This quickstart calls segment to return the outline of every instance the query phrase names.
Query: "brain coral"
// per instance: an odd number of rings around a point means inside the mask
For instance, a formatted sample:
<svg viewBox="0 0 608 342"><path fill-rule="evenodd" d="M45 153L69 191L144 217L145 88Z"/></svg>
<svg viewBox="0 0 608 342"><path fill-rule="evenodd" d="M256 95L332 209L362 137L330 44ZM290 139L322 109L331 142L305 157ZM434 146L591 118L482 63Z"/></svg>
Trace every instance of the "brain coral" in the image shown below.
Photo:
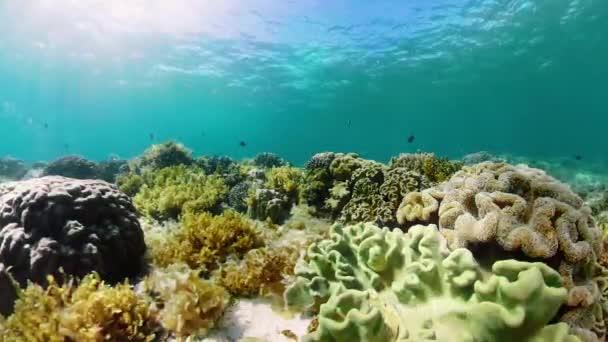
<svg viewBox="0 0 608 342"><path fill-rule="evenodd" d="M607 307L602 308L603 297L598 285L597 268L597 260L602 251L601 232L592 219L590 209L584 205L582 199L565 186L539 169L500 163L486 162L472 166L465 167L444 184L421 192L408 194L402 202L397 214L398 221L405 226L420 222L437 224L452 248L468 247L477 253L492 258L489 254L497 249L518 259L529 260L541 260L559 271L569 292L566 311L561 318L581 330L580 335L590 335L590 331L602 338L606 332L605 316Z"/></svg>
<svg viewBox="0 0 608 342"><path fill-rule="evenodd" d="M449 252L436 226L415 226L405 234L400 230L381 229L371 224L361 224L352 226L333 225L330 232L330 238L311 245L304 259L299 260L295 269L297 278L283 296L290 307L315 311L320 304L317 330L304 337L303 341L540 341L579 341L576 337L570 335L566 324L547 325L566 299L568 291L562 287L559 274L544 264L506 260L493 263L490 273L481 268L469 250L459 249Z"/></svg>
<svg viewBox="0 0 608 342"><path fill-rule="evenodd" d="M47 275L57 275L60 267L68 275L83 276L92 271L97 271L103 279L114 282L136 274L140 271L142 258L146 248L140 226L133 206L128 196L120 192L112 185L104 181L78 180L55 176L51 176L23 181L0 184L0 264L8 268L16 280L23 286L28 279L37 283L44 283Z"/></svg>

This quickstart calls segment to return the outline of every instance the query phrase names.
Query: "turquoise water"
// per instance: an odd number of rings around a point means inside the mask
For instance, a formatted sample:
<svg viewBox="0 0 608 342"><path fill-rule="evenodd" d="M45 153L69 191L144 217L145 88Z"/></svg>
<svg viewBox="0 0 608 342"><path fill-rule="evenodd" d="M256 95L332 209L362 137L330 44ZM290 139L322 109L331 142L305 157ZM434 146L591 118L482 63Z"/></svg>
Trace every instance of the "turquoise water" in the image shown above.
<svg viewBox="0 0 608 342"><path fill-rule="evenodd" d="M220 154L240 158L270 150L299 165L317 151L355 151L370 159L385 160L396 153L423 150L453 157L480 150L541 158L583 156L585 160L602 160L608 147L605 131L608 126L608 2L587 0L507 1L420 0L414 1L331 1L225 0L216 2L187 0L163 1L68 1L4 1L0 2L0 156L9 155L29 161L52 159L67 153L80 154L91 159L103 159L112 153L131 158L151 143L176 138L200 154ZM413 134L416 138L410 145L406 139Z"/></svg>

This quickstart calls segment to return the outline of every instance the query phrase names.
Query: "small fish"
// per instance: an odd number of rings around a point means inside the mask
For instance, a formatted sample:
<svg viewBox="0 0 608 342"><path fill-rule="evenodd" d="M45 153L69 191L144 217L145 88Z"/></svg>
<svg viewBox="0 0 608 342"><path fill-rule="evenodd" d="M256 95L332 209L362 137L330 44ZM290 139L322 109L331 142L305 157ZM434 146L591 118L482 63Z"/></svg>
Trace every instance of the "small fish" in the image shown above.
<svg viewBox="0 0 608 342"><path fill-rule="evenodd" d="M582 160L582 156L580 155L575 155L574 158L578 161Z"/></svg>
<svg viewBox="0 0 608 342"><path fill-rule="evenodd" d="M413 143L413 142L415 138L415 137L413 134L409 136L407 140L408 143Z"/></svg>
<svg viewBox="0 0 608 342"><path fill-rule="evenodd" d="M150 140L154 140L155 138L155 137L154 133L150 133L149 136Z"/></svg>
<svg viewBox="0 0 608 342"><path fill-rule="evenodd" d="M242 148L243 147L247 146L247 143L244 141L240 141L239 144Z"/></svg>
<svg viewBox="0 0 608 342"><path fill-rule="evenodd" d="M48 129L49 125L48 127L48 123L45 122L43 126L44 126L45 129Z"/></svg>

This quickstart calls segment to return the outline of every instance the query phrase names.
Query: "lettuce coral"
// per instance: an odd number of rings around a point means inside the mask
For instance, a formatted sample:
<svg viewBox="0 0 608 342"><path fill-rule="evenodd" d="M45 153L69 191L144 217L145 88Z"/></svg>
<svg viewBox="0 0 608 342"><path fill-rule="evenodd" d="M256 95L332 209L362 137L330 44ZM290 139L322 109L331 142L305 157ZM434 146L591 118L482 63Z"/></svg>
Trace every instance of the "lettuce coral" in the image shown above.
<svg viewBox="0 0 608 342"><path fill-rule="evenodd" d="M449 251L435 226L414 226L405 234L400 230L381 229L371 224L360 224L352 226L333 225L329 239L313 244L308 249L305 259L301 259L296 266L296 280L289 286L284 295L286 303L293 308L316 311L319 307L317 330L304 337L303 341L509 341L517 340L539 341L579 341L575 336L569 335L567 324L547 325L567 298L567 290L562 286L559 274L544 264L505 260L494 263L489 272L483 270L467 249Z"/></svg>
<svg viewBox="0 0 608 342"><path fill-rule="evenodd" d="M562 320L569 322L577 329L589 331L600 338L605 338L608 315L608 306L601 305L605 295L601 293L598 282L603 280L594 276L598 271L598 259L602 253L602 234L592 218L590 209L584 205L582 199L565 186L539 169L500 163L485 162L480 164L465 167L454 175L448 182L420 193L408 194L404 199L396 216L404 226L421 222L438 224L442 234L446 237L451 248L468 247L486 258L491 257L489 250L499 250L521 260L542 260L558 270L569 293L567 304ZM582 311L594 318L582 320L574 317L581 316Z"/></svg>
<svg viewBox="0 0 608 342"><path fill-rule="evenodd" d="M180 226L166 232L153 234L146 237L152 259L155 264L164 267L174 263L185 263L194 269L201 269L205 271L210 271L215 269L231 255L240 257L251 249L261 246L262 242L258 233L253 225L244 216L229 210L218 216L214 216L208 213L187 213L182 217Z"/></svg>
<svg viewBox="0 0 608 342"><path fill-rule="evenodd" d="M173 333L179 342L191 335L202 335L215 325L227 306L229 297L225 289L211 282L200 278L197 271L192 270L183 264L174 264L164 269L155 269L138 285L137 292L149 298L150 303L150 314L167 330Z"/></svg>
<svg viewBox="0 0 608 342"><path fill-rule="evenodd" d="M136 295L129 285L121 284L111 287L105 284L96 273L89 274L77 285L73 279L59 286L50 275L47 288L31 283L21 292L15 306L15 312L7 318L2 333L2 341L38 341L43 342L86 341L153 341L159 328L155 321L150 315L147 303Z"/></svg>
<svg viewBox="0 0 608 342"><path fill-rule="evenodd" d="M179 218L185 212L193 212L212 211L218 207L220 203L228 193L228 188L221 177L216 175L207 176L197 168L180 165L149 172L143 173L143 185L133 199L136 208L145 216L160 220Z"/></svg>

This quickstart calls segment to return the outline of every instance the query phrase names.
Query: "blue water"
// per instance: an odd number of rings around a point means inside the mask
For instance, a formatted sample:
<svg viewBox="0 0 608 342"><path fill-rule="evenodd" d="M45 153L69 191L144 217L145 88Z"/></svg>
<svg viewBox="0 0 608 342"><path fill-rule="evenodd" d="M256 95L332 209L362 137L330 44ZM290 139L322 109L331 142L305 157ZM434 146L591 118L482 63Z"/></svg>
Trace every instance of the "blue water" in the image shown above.
<svg viewBox="0 0 608 342"><path fill-rule="evenodd" d="M18 1L0 0L0 156L9 155L31 161L52 159L67 153L80 154L91 159L103 159L112 153L131 158L152 143L176 138L200 154L226 154L238 159L264 151L272 151L295 163L302 163L313 153L326 150L359 152L366 157L384 161L396 153L423 150L453 157L480 150L541 158L584 156L584 160L603 160L608 147L605 131L608 126L608 1L586 0L506 1L425 0L407 1L320 1L237 0L207 1L183 0L80 1L60 0ZM406 143L409 135L416 135L413 144Z"/></svg>

